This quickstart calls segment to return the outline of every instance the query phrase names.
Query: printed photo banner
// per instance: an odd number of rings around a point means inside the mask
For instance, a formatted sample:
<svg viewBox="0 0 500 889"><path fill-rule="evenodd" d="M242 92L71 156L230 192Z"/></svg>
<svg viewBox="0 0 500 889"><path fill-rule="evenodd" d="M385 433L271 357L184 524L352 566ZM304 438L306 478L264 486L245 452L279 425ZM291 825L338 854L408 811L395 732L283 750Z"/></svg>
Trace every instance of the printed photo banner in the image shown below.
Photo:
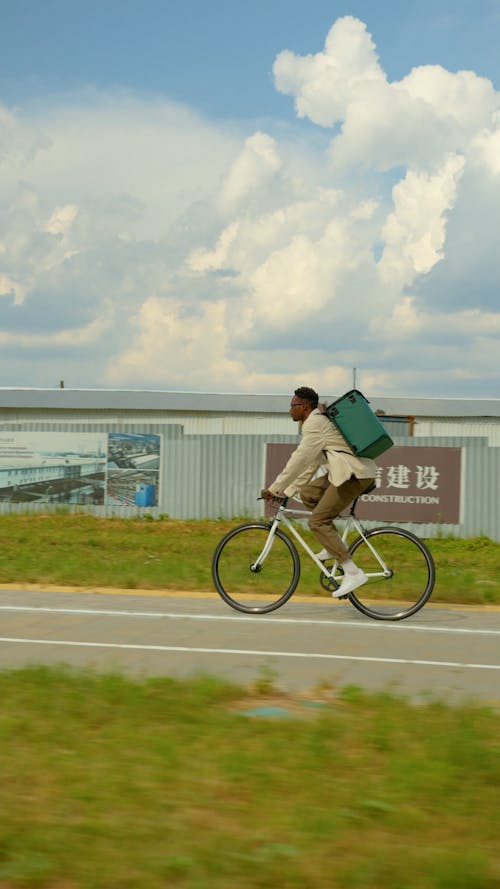
<svg viewBox="0 0 500 889"><path fill-rule="evenodd" d="M162 436L155 434L42 432L5 432L0 432L0 502L25 503L52 503L86 505L135 506L144 507L157 505L159 496Z"/></svg>

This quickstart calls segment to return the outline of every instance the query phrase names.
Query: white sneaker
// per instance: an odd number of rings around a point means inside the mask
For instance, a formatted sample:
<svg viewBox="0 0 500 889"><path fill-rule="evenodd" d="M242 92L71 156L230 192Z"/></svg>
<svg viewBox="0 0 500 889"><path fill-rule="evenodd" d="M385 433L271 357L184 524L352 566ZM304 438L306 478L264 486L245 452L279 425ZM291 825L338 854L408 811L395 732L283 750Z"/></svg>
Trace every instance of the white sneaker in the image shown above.
<svg viewBox="0 0 500 889"><path fill-rule="evenodd" d="M338 589L332 592L332 598L340 598L349 594L368 581L368 576L361 570L355 574L345 574Z"/></svg>
<svg viewBox="0 0 500 889"><path fill-rule="evenodd" d="M334 559L334 557L327 549L323 549L318 553L317 552L316 556L320 561L324 561L332 559Z"/></svg>

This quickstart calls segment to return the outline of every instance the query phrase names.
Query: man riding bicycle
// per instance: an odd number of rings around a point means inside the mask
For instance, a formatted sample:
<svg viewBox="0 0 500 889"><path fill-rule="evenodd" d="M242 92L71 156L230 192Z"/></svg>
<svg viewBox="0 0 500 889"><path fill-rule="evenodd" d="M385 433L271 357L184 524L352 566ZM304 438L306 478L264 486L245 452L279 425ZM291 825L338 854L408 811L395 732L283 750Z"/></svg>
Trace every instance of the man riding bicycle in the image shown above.
<svg viewBox="0 0 500 889"><path fill-rule="evenodd" d="M302 440L282 471L269 486L261 491L261 496L268 501L277 496L293 497L298 494L306 508L312 510L308 523L311 530L324 548L318 555L323 561L330 558L338 561L345 573L339 588L331 594L337 598L345 596L366 582L368 576L349 558L349 553L333 523L333 519L340 514L347 505L373 485L376 472L376 464L372 459L356 457L349 445L327 416L318 409L319 398L317 393L309 387L301 387L295 390L290 406L290 413L293 420L302 424ZM321 467L327 471L318 477L314 477Z"/></svg>

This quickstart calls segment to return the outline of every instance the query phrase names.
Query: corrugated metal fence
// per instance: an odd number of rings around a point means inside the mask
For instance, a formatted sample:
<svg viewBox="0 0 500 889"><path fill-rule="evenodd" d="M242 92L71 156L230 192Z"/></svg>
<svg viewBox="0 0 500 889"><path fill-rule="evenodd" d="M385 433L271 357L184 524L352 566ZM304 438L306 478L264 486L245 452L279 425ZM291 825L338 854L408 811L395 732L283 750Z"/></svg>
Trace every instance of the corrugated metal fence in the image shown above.
<svg viewBox="0 0 500 889"><path fill-rule="evenodd" d="M173 518L195 519L248 516L259 516L262 512L262 504L257 497L264 480L265 444L272 442L296 443L299 436L281 435L185 435L182 426L165 423L110 423L105 431L137 434L154 433L163 435L161 486L158 506L153 508L89 506L83 507L63 507L69 511L83 511L98 515L136 516L146 513L155 517L167 514ZM456 525L421 524L408 526L424 538L451 534L458 537L485 535L500 542L500 511L497 491L500 474L500 447L489 447L487 439L457 436L410 437L396 434L402 431L401 426L387 422L387 426L396 444L411 447L458 447L464 449L463 508L463 522ZM103 423L39 423L24 422L17 424L0 424L0 431L89 432L103 432ZM13 504L0 502L0 513L18 512L61 511L61 506L49 504Z"/></svg>

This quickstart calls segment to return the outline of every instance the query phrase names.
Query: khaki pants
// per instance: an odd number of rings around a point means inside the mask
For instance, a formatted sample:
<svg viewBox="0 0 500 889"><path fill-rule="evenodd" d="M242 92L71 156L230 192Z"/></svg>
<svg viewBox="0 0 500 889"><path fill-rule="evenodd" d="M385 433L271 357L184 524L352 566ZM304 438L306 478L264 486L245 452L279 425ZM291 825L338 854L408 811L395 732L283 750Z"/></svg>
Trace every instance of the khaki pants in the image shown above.
<svg viewBox="0 0 500 889"><path fill-rule="evenodd" d="M332 520L342 512L353 500L364 492L374 483L374 479L358 479L352 477L337 488L330 483L326 475L311 482L300 490L300 497L306 508L312 510L312 514L308 522L310 529L321 544L338 560L342 562L349 558L349 553L334 525Z"/></svg>

